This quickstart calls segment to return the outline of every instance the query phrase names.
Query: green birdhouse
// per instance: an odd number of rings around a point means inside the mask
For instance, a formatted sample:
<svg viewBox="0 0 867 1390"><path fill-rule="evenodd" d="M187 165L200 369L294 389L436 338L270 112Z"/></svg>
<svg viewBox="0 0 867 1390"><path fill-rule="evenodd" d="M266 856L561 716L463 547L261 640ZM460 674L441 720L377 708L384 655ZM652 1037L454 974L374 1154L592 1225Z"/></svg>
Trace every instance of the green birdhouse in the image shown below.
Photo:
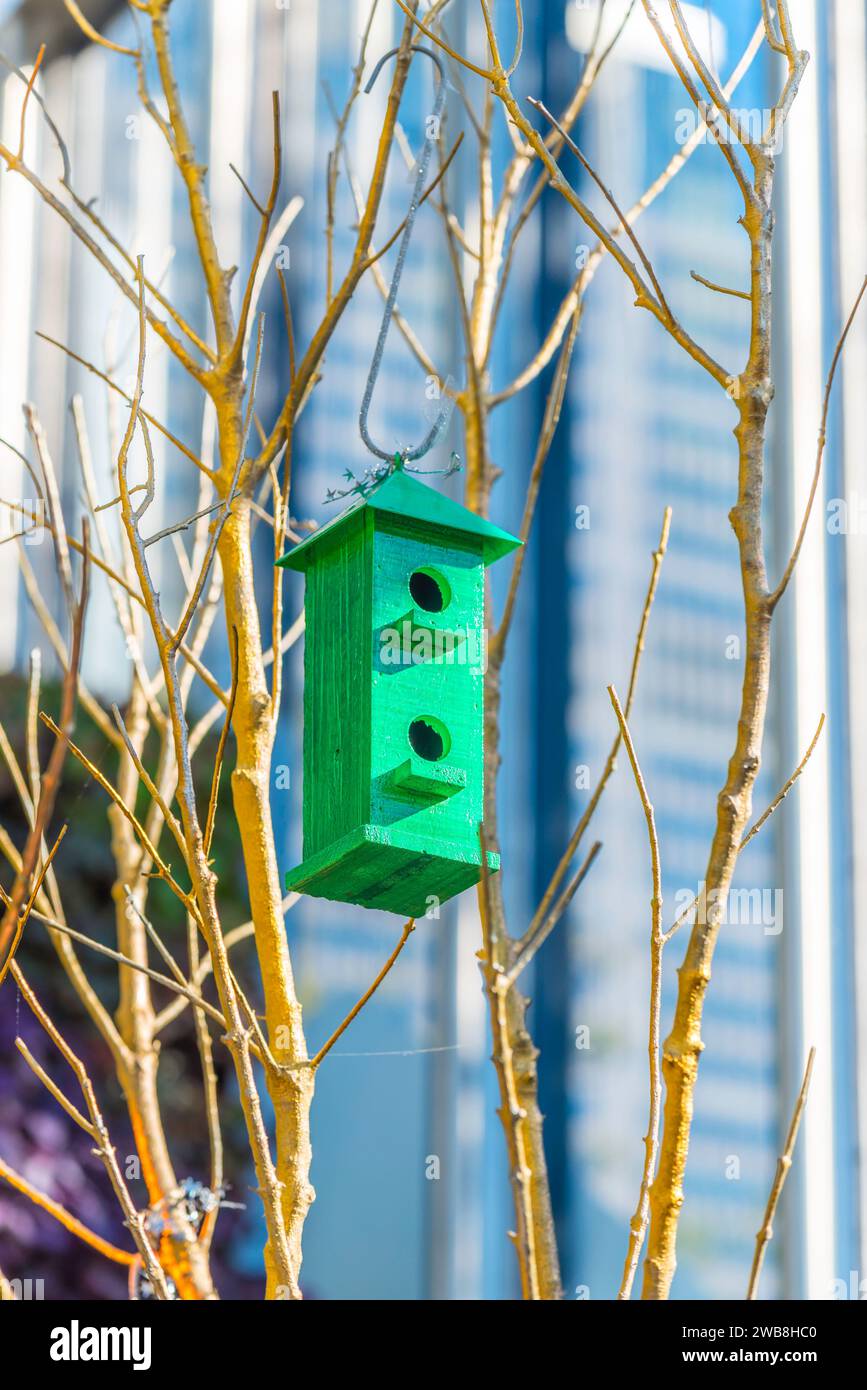
<svg viewBox="0 0 867 1390"><path fill-rule="evenodd" d="M396 468L375 488L277 562L306 575L304 731L303 862L286 876L287 890L417 917L479 881L481 870L479 827L483 814L485 628L484 623L484 568L522 542ZM487 853L490 872L499 869L499 855Z"/></svg>

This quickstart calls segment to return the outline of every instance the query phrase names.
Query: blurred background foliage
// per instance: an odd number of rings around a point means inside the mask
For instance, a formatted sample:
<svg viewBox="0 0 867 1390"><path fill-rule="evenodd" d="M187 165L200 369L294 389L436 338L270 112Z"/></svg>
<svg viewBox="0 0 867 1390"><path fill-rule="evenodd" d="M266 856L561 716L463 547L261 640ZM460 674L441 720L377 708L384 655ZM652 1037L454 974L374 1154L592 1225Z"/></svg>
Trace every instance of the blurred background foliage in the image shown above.
<svg viewBox="0 0 867 1390"><path fill-rule="evenodd" d="M20 1035L33 1055L72 1099L76 1082L26 1005L14 999L16 985L8 980L0 1020L0 1154L13 1167L98 1234L127 1250L133 1248L101 1162L93 1155L91 1142L64 1114L16 1052L14 1039ZM81 763L68 754L50 838L67 822L69 829L55 865L69 926L116 950L112 888L114 876L106 801ZM100 1257L19 1193L0 1183L0 1229L3 1233L3 1266L20 1278L45 1279L47 1298L124 1299L127 1291L127 1270ZM128 1165L135 1152L128 1116L109 1052L85 1018L42 924L34 917L27 926L22 963L38 998L86 1065L134 1199L142 1208L147 1202L145 1185ZM187 1010L163 1031L158 1091L178 1175L207 1181L208 1146L203 1113L198 1051ZM241 856L231 817L217 816L212 850L227 930L244 920L246 900ZM213 1050L222 1104L227 1173L245 1180L248 1152L228 1054L219 1046ZM246 1220L243 1211L221 1212L214 1244L214 1277L226 1297L256 1296L256 1283L233 1270L226 1250ZM162 884L152 882L148 911L173 955L184 959L186 932L180 903ZM26 682L13 674L0 678L0 701L7 733L20 762L24 759ZM97 768L111 778L115 754L84 711L79 710L73 739ZM117 1006L117 967L111 960L81 945L78 949L98 995L113 1014ZM0 763L0 822L20 849L28 831L6 762ZM219 732L205 738L196 765L197 795L206 806ZM254 970L246 978L242 942L232 958L248 995L258 1008ZM44 684L40 708L56 718L60 700L59 684ZM157 1011L176 997L155 983L154 998ZM40 728L40 755L43 766L49 754L52 735ZM227 1199L245 1204L250 1195L242 1186L229 1189ZM215 998L211 980L204 985L205 997Z"/></svg>

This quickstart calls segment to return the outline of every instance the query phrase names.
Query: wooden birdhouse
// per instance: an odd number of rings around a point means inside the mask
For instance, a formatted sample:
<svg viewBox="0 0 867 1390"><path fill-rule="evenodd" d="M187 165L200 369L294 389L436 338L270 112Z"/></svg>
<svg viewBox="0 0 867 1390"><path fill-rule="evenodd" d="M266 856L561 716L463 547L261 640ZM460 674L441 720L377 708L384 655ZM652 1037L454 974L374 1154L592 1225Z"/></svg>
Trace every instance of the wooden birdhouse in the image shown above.
<svg viewBox="0 0 867 1390"><path fill-rule="evenodd" d="M486 648L484 622L484 568L522 542L397 468L340 516L293 549L277 563L306 574L306 618L304 717L303 862L286 876L287 890L417 917L476 883L481 875L479 828L483 813L483 701ZM499 855L488 853L490 872L499 869Z"/></svg>

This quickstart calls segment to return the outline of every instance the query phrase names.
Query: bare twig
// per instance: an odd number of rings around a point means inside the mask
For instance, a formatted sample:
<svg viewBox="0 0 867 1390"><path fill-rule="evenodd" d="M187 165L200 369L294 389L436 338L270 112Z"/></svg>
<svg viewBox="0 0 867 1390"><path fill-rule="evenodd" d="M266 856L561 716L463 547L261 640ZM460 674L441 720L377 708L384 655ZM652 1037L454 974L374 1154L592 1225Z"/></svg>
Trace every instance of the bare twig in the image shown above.
<svg viewBox="0 0 867 1390"><path fill-rule="evenodd" d="M35 1187L0 1158L0 1177L16 1190L26 1197L37 1207L59 1222L67 1231L112 1262L128 1266L136 1264L140 1257L135 1253L121 1250L92 1231L58 1203Z"/></svg>
<svg viewBox="0 0 867 1390"><path fill-rule="evenodd" d="M392 968L415 927L415 919L409 919L405 924L398 943L369 988L362 996L347 1016L310 1061L310 1066L314 1071L374 994Z"/></svg>
<svg viewBox="0 0 867 1390"><path fill-rule="evenodd" d="M780 789L761 815L744 835L738 848L740 853L746 846L760 831L766 822L775 812L803 773L817 744L825 723L825 716L823 713L820 718L814 735L800 763ZM688 919L698 904L697 897L678 917L665 934L666 941L672 937Z"/></svg>
<svg viewBox="0 0 867 1390"><path fill-rule="evenodd" d="M816 1051L815 1047L810 1048L802 1083L791 1120L783 1153L778 1160L776 1171L761 1227L756 1238L756 1245L746 1298L753 1301L757 1298L759 1281L768 1244L773 1236L773 1222L782 1191L791 1165L799 1128L806 1103Z"/></svg>
<svg viewBox="0 0 867 1390"><path fill-rule="evenodd" d="M68 829L64 824L51 850L42 865L35 879L28 899L18 919L13 937L7 953L0 966L0 986L5 979L12 964L24 930L51 864ZM11 903L15 900L10 897L7 910L11 909Z"/></svg>
<svg viewBox="0 0 867 1390"><path fill-rule="evenodd" d="M17 159L19 163L23 161L26 131L26 119L28 102L45 53L45 45L41 44L39 51L27 82L20 115L20 128L19 143Z"/></svg>
<svg viewBox="0 0 867 1390"><path fill-rule="evenodd" d="M76 1077L90 1117L91 1132L96 1143L95 1151L103 1162L151 1284L157 1297L164 1300L170 1297L166 1279L149 1239L143 1214L136 1210L122 1174L86 1068L69 1046L43 1008L16 963L13 967L14 976L22 996L50 1039L67 1062Z"/></svg>
<svg viewBox="0 0 867 1390"><path fill-rule="evenodd" d="M507 1012L507 997L511 987L504 973L495 966L494 918L491 905L487 848L484 826L480 822L479 837L481 864L481 907L483 946L481 966L491 1011L493 1050L500 1090L501 1116L507 1138L510 1176L517 1220L517 1230L513 1237L517 1254L524 1299L532 1301L540 1300L540 1282L537 1263L532 1196L532 1171L528 1161L526 1141L521 1121L523 1117L515 1075L515 1064Z"/></svg>
<svg viewBox="0 0 867 1390"><path fill-rule="evenodd" d="M207 857L210 853L218 801L220 779L226 744L231 726L237 694L239 666L238 637L237 629L233 629L232 638L233 642L232 655L232 679L228 706L218 745L212 781L204 835L204 852Z"/></svg>
<svg viewBox="0 0 867 1390"><path fill-rule="evenodd" d="M513 962L506 974L505 979L509 985L513 984L535 955L555 927L589 872L602 846L601 842L595 842L581 866L573 876L547 916L515 943Z"/></svg>
<svg viewBox="0 0 867 1390"><path fill-rule="evenodd" d="M692 269L690 273L692 279L709 289L722 294L740 298L747 301L751 301L751 293L723 286L709 280Z"/></svg>
<svg viewBox="0 0 867 1390"><path fill-rule="evenodd" d="M649 1105L648 1126L644 1141L645 1155L638 1204L631 1222L627 1254L618 1299L629 1299L649 1220L649 1199L658 1150L662 1092L660 1049L662 990L662 957L666 938L662 929L662 910L661 863L654 813L639 764L625 716L613 686L609 686L608 691L631 766L645 817L650 848L652 879L650 953L651 971L648 1045L649 1069Z"/></svg>
<svg viewBox="0 0 867 1390"><path fill-rule="evenodd" d="M866 275L835 348L825 386L814 473L802 523L792 552L779 583L768 599L771 612L775 608L787 587L800 554L813 506L818 486L826 441L828 416L831 394L838 364L850 330L867 287Z"/></svg>
<svg viewBox="0 0 867 1390"><path fill-rule="evenodd" d="M111 41L102 36L86 18L74 0L64 0L65 7L83 33L94 43L116 53L134 57L139 57L137 51Z"/></svg>
<svg viewBox="0 0 867 1390"><path fill-rule="evenodd" d="M21 869L16 878L5 914L0 925L0 957L5 957L10 941L18 930L20 908L26 897L37 860L44 832L53 810L58 791L70 733L73 727L82 647L84 621L87 605L89 577L89 553L87 531L85 526L82 545L83 559L80 596L76 606L73 600L70 615L72 630L69 660L63 682L60 717L62 727L54 726L58 740L53 749L41 781L39 802L35 812L34 821L23 852Z"/></svg>
<svg viewBox="0 0 867 1390"><path fill-rule="evenodd" d="M531 930L545 916L597 807L616 765L617 756L623 738L619 728L602 773L537 909L531 924ZM659 543L652 555L651 574L634 648L626 701L624 708L624 717L628 721L634 700L640 664L643 653L650 616L658 585L663 560L667 549L672 509L667 507L664 514Z"/></svg>

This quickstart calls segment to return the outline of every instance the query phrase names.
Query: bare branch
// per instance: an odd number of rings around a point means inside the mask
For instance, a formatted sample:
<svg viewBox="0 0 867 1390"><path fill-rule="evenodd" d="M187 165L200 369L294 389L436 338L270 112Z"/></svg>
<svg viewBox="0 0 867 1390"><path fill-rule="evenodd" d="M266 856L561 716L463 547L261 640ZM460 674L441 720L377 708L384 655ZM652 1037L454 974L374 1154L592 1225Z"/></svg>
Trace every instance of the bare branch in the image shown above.
<svg viewBox="0 0 867 1390"><path fill-rule="evenodd" d="M807 1098L816 1051L815 1047L811 1046L802 1083L790 1124L784 1150L778 1161L775 1177L765 1211L763 1222L756 1239L756 1247L746 1296L747 1300L756 1300L758 1292L758 1286L767 1246L773 1236L773 1221L779 1201L791 1164L798 1133Z"/></svg>
<svg viewBox="0 0 867 1390"><path fill-rule="evenodd" d="M204 852L207 857L210 853L217 808L220 779L226 744L231 726L237 694L239 673L239 649L237 629L233 628L232 671L232 680L228 706L217 749L204 834Z"/></svg>
<svg viewBox="0 0 867 1390"><path fill-rule="evenodd" d="M825 386L814 473L803 519L794 547L779 584L769 597L769 606L772 612L788 586L802 547L818 487L827 434L827 424L831 394L838 363L850 330L867 287L866 275L836 346Z"/></svg>
<svg viewBox="0 0 867 1390"><path fill-rule="evenodd" d="M536 911L531 926L533 930L546 914L595 811L616 765L616 761L623 735L618 730L599 780ZM667 548L672 508L666 508L658 547L653 553L650 579L634 648L624 716L627 722L631 713L650 615L657 589L662 564Z"/></svg>
<svg viewBox="0 0 867 1390"><path fill-rule="evenodd" d="M637 1208L631 1222L627 1255L618 1298L623 1301L629 1299L648 1224L650 1204L649 1199L658 1150L662 1094L660 1050L662 991L662 957L666 939L662 929L662 883L660 853L653 809L638 761L626 719L613 686L609 686L608 691L630 763L646 821L652 870L651 927L650 949L651 972L648 1051L649 1061L649 1111L647 1132L645 1138L645 1158Z"/></svg>
<svg viewBox="0 0 867 1390"><path fill-rule="evenodd" d="M751 301L751 296L749 292L739 290L722 286L707 279L692 269L690 273L692 279L709 289L722 294L740 298L749 302Z"/></svg>
<svg viewBox="0 0 867 1390"><path fill-rule="evenodd" d="M129 1229L143 1262L156 1296L164 1300L170 1297L164 1273L150 1242L143 1214L136 1210L117 1161L116 1154L96 1099L94 1090L85 1066L69 1046L43 1008L16 963L13 967L14 977L22 996L50 1039L67 1062L76 1077L86 1104L96 1145L95 1152L103 1162Z"/></svg>
<svg viewBox="0 0 867 1390"><path fill-rule="evenodd" d="M16 1190L26 1197L37 1207L58 1221L67 1231L112 1262L133 1267L140 1257L132 1252L123 1251L93 1232L58 1203L36 1188L0 1158L0 1177Z"/></svg>
<svg viewBox="0 0 867 1390"><path fill-rule="evenodd" d="M94 43L116 53L134 57L140 56L137 51L113 42L103 37L84 16L75 0L64 0L65 7L81 30Z"/></svg>
<svg viewBox="0 0 867 1390"><path fill-rule="evenodd" d="M41 847L43 835L53 810L59 788L70 732L73 727L89 581L89 560L87 531L85 526L83 537L83 557L80 598L71 615L72 631L69 660L62 687L60 716L62 728L54 727L58 737L41 780L39 803L35 809L33 822L22 857L21 868L16 877L4 917L0 923L0 956L6 957L9 942L19 933L19 910L25 900Z"/></svg>
<svg viewBox="0 0 867 1390"><path fill-rule="evenodd" d="M517 1230L514 1237L524 1299L535 1301L540 1299L540 1282L537 1261L531 1181L532 1175L522 1123L523 1114L516 1083L514 1054L508 1022L507 997L511 988L503 971L495 963L498 953L496 937L497 930L491 904L487 843L483 823L479 824L481 879L480 907L483 944L481 967L491 1011L493 1052L500 1092L501 1107L500 1114L507 1140L510 1176L517 1219Z"/></svg>
<svg viewBox="0 0 867 1390"><path fill-rule="evenodd" d="M596 841L592 847L585 860L561 894L547 916L532 931L528 930L516 944L513 962L505 976L507 983L511 986L530 962L553 930L571 902L575 894L585 879L602 847L601 842Z"/></svg>
<svg viewBox="0 0 867 1390"><path fill-rule="evenodd" d="M52 848L36 876L28 899L18 919L8 952L0 965L0 984L1 986L11 967L25 927L30 916L46 875L57 851L66 833L68 827L64 824ZM14 899L4 894L8 911L12 911Z"/></svg>
<svg viewBox="0 0 867 1390"><path fill-rule="evenodd" d="M740 853L746 846L760 831L766 822L775 812L803 773L817 744L825 723L825 715L822 714L813 737L801 761L765 810L743 837L738 848ZM666 933L666 940L670 939L688 919L698 904L697 897L678 917Z"/></svg>
<svg viewBox="0 0 867 1390"><path fill-rule="evenodd" d="M393 966L415 927L415 919L409 919L404 926L399 940L395 948L369 988L362 996L343 1021L310 1061L310 1067L315 1071L323 1059L357 1016L378 988Z"/></svg>

